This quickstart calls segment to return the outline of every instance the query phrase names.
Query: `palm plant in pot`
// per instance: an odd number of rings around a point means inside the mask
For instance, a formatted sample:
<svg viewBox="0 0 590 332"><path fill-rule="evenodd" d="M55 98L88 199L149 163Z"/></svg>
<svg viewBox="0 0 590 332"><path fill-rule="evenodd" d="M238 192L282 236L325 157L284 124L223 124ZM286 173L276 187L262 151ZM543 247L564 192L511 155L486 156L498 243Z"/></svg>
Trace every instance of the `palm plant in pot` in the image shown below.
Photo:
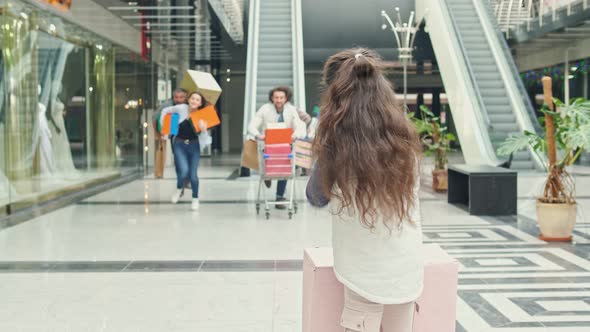
<svg viewBox="0 0 590 332"><path fill-rule="evenodd" d="M551 98L551 81L550 77L544 77L543 81L545 96L545 103L540 111L545 114L539 121L546 131L545 136L530 132L526 132L509 137L498 149L498 154L506 155L529 148L545 162L545 169L547 176L542 194L538 197L536 202L537 220L541 232L540 238L546 241L571 241L576 218L575 181L567 171L568 167L574 164L584 150L590 148L590 101L582 98L574 99L569 105L565 105L560 100Z"/></svg>
<svg viewBox="0 0 590 332"><path fill-rule="evenodd" d="M438 192L446 192L448 189L448 175L447 171L448 157L448 153L452 150L451 143L457 139L453 134L448 132L448 129L440 117L435 116L427 106L421 104L420 109L421 119L415 117L413 113L407 115L415 125L418 132L425 147L425 156L434 156L434 169L432 173L433 177L433 189Z"/></svg>

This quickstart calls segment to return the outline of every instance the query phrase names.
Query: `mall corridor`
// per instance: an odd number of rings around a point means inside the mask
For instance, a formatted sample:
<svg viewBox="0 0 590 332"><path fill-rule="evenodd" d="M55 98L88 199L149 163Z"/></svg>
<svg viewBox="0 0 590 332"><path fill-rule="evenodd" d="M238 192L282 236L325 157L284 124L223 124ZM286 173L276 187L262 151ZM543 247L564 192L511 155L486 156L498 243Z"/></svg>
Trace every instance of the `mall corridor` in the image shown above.
<svg viewBox="0 0 590 332"><path fill-rule="evenodd" d="M256 214L254 203L258 178L235 178L235 171L240 156L205 159L200 171L202 191L201 211L192 212L187 197L175 206L169 202L169 195L174 187L173 169L168 169L163 180L149 176L94 196L67 207L0 230L0 331L224 331L301 332L302 298L302 248L331 246L331 220L328 212L310 207L303 199L304 177L298 180L300 211L293 220L288 220L286 212L274 210L270 221ZM590 319L590 223L578 223L574 244L551 245L536 238L532 194L543 178L530 174L519 179L519 215L511 218L476 217L446 203L446 196L434 193L426 182L422 184L421 196L425 242L439 244L460 263L457 323L457 331L583 332L589 329ZM577 176L579 204L585 220L590 212L590 172L581 169Z"/></svg>
<svg viewBox="0 0 590 332"><path fill-rule="evenodd" d="M590 0L0 0L0 332L379 332L403 332L447 332L590 332Z"/></svg>

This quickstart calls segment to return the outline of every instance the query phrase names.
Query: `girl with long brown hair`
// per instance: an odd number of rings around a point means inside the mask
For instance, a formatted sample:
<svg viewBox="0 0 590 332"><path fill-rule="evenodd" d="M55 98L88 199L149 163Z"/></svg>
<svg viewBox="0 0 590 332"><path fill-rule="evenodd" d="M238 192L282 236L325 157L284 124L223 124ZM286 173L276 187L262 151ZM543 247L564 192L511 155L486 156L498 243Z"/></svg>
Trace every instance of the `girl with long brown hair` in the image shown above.
<svg viewBox="0 0 590 332"><path fill-rule="evenodd" d="M333 216L334 270L338 279L345 285L345 304L341 322L346 331L379 332L381 327L384 305L388 305L387 313L394 316L383 321L383 331L411 332L415 303L422 290L423 278L423 265L420 253L422 239L419 208L419 161L421 149L418 135L401 108L390 83L383 75L381 61L377 54L367 49L350 49L334 55L327 60L323 74L324 93L321 104L321 114L313 148L316 161L307 189L307 197L312 205L320 207L329 205ZM396 322L391 326L385 326L386 322Z"/></svg>

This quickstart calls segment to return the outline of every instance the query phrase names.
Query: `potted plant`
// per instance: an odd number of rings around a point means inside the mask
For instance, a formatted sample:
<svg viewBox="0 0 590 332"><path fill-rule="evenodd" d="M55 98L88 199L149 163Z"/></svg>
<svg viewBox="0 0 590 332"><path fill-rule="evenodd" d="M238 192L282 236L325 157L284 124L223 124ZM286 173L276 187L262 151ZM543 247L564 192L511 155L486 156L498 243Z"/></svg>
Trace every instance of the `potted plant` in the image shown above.
<svg viewBox="0 0 590 332"><path fill-rule="evenodd" d="M527 131L510 137L498 148L498 155L507 155L530 147L533 152L538 155L541 160L545 161L544 167L547 174L543 192L536 202L537 220L541 232L540 238L546 241L571 241L576 218L575 182L566 169L577 161L582 152L590 146L590 101L582 98L573 99L570 104L566 105L558 99L553 99L551 93L551 81L550 77L544 77L543 82L545 98L545 103L541 109L545 116L538 120L546 132L544 136ZM557 112L553 106L557 106Z"/></svg>
<svg viewBox="0 0 590 332"><path fill-rule="evenodd" d="M448 175L446 166L448 162L448 153L452 150L450 144L457 139L452 133L448 133L448 129L440 117L436 117L426 105L419 106L421 118L416 118L411 112L408 116L415 125L425 147L425 155L430 156L434 156L434 170L432 171L433 181L433 189L438 192L446 192L448 189Z"/></svg>

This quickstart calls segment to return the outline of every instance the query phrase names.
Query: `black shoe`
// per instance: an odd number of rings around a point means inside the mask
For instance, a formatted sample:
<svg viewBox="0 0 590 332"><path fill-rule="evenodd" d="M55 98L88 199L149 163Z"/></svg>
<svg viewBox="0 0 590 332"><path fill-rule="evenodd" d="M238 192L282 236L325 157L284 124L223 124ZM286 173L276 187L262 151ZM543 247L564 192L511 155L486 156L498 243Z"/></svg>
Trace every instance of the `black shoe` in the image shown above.
<svg viewBox="0 0 590 332"><path fill-rule="evenodd" d="M271 188L272 182L269 180L265 180L264 183L267 188Z"/></svg>
<svg viewBox="0 0 590 332"><path fill-rule="evenodd" d="M245 167L240 167L239 174L240 177L249 177L250 175L250 169Z"/></svg>
<svg viewBox="0 0 590 332"><path fill-rule="evenodd" d="M280 210L284 210L287 209L287 205L275 205L276 209ZM276 201L279 202L285 202L288 200L282 197L277 197Z"/></svg>

